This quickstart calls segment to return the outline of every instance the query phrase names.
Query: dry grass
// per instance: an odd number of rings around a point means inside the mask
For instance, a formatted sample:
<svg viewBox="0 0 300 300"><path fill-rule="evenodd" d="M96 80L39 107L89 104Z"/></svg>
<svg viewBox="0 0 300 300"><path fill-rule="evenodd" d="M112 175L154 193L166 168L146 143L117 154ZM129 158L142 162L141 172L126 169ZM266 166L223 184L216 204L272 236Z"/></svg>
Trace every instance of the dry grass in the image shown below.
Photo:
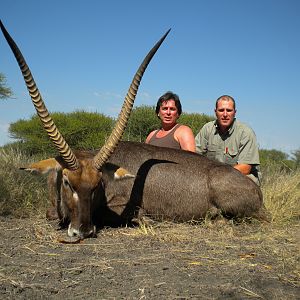
<svg viewBox="0 0 300 300"><path fill-rule="evenodd" d="M0 149L0 215L13 215L18 217L22 217L43 212L44 215L47 198L47 192L45 186L45 178L38 176L30 176L23 171L19 170L20 167L26 165L33 160L23 155L20 151L12 149Z"/></svg>
<svg viewBox="0 0 300 300"><path fill-rule="evenodd" d="M272 214L272 221L279 224L284 223L291 222L299 220L300 216L300 169L288 171L275 170L271 173L267 174L263 184L262 189L264 197L264 201L267 208Z"/></svg>
<svg viewBox="0 0 300 300"><path fill-rule="evenodd" d="M68 289L72 286L72 293L81 293L81 290L94 283L93 289L87 289L88 294L97 287L102 293L101 299L120 299L117 293L126 290L127 295L134 289L143 288L145 292L157 293L155 298L176 299L176 291L182 295L181 299L224 299L227 292L233 295L227 299L297 299L296 295L300 280L300 272L298 264L299 257L297 235L300 229L296 224L289 226L273 224L251 224L243 223L237 226L230 222L220 225L159 222L148 225L141 225L135 228L108 228L101 231L96 239L88 239L79 244L63 245L58 242L58 236L62 233L53 229L54 224L43 219L30 218L22 220L17 224L12 220L0 222L0 230L8 237L13 237L10 242L14 247L3 247L3 276L0 275L0 283L20 289L25 287L27 291L38 287L45 297L55 291L58 297L61 292L68 299ZM22 276L22 274L31 274L32 279ZM124 299L140 299L138 296ZM58 280L62 275L64 280ZM100 299L95 296L90 299ZM13 265L10 261L13 256ZM181 289L186 287L185 292Z"/></svg>

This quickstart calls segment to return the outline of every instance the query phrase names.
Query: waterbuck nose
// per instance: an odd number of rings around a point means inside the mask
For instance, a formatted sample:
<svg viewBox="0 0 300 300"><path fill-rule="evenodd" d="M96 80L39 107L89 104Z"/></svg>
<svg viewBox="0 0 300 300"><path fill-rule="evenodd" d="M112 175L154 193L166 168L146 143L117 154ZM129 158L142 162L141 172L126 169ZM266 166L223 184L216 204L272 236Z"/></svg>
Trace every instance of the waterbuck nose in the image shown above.
<svg viewBox="0 0 300 300"><path fill-rule="evenodd" d="M79 234L81 238L95 237L96 235L96 227L93 225L89 225L91 226L81 226L80 229Z"/></svg>

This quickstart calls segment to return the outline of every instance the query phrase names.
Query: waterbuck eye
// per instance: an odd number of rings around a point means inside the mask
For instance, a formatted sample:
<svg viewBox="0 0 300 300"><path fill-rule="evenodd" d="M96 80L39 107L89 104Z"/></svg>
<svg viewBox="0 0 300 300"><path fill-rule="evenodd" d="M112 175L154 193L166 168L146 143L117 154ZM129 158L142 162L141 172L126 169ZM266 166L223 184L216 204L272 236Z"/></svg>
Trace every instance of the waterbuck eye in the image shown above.
<svg viewBox="0 0 300 300"><path fill-rule="evenodd" d="M63 185L66 187L70 186L70 185L67 179L65 178L63 178Z"/></svg>
<svg viewBox="0 0 300 300"><path fill-rule="evenodd" d="M72 190L73 190L71 186L67 177L68 176L63 175L63 183L64 187L68 188L66 187L68 187Z"/></svg>
<svg viewBox="0 0 300 300"><path fill-rule="evenodd" d="M73 194L75 192L67 177L68 176L63 176L63 179L62 179L64 187L67 188L69 188Z"/></svg>

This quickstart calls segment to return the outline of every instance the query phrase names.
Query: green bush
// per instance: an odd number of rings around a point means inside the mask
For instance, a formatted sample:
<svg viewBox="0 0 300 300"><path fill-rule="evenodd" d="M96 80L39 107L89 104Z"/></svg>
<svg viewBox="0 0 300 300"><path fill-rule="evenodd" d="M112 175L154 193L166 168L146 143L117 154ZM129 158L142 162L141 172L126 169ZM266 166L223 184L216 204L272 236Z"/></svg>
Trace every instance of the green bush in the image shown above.
<svg viewBox="0 0 300 300"><path fill-rule="evenodd" d="M124 140L128 140L135 141L144 142L146 138L150 132L161 127L161 123L155 112L155 106L141 106L133 109L128 124L127 128L124 134ZM195 136L197 134L204 124L214 119L209 116L203 114L191 113L182 113L179 119L178 118L178 123L190 126Z"/></svg>
<svg viewBox="0 0 300 300"><path fill-rule="evenodd" d="M82 111L76 111L71 113L52 113L51 115L56 125L68 144L73 149L95 149L101 147L111 132L114 121L113 119L102 114L96 113L90 113ZM10 125L9 132L12 137L18 141L12 144L11 147L16 147L31 155L35 155L39 153L46 153L49 155L56 155L57 152L53 144L50 140L46 132L42 126L39 116L33 115L30 120L20 120Z"/></svg>
<svg viewBox="0 0 300 300"><path fill-rule="evenodd" d="M279 170L279 169L288 171L289 170L293 170L296 168L296 164L294 160L289 159L289 155L281 151L273 149L272 150L260 149L259 152L261 167L261 168L265 174L266 171L274 170L275 171Z"/></svg>
<svg viewBox="0 0 300 300"><path fill-rule="evenodd" d="M135 141L144 142L149 133L154 130L160 127L160 121L157 116L155 112L155 106L148 106L142 105L144 106L137 107L133 109L125 132L123 138L124 140L131 141Z"/></svg>
<svg viewBox="0 0 300 300"><path fill-rule="evenodd" d="M190 113L182 113L182 114L179 119L179 123L189 126L192 130L195 137L203 126L205 124L210 121L211 121L215 119L211 116L205 115L206 114Z"/></svg>
<svg viewBox="0 0 300 300"><path fill-rule="evenodd" d="M292 154L292 160L297 168L300 168L300 149L293 151Z"/></svg>

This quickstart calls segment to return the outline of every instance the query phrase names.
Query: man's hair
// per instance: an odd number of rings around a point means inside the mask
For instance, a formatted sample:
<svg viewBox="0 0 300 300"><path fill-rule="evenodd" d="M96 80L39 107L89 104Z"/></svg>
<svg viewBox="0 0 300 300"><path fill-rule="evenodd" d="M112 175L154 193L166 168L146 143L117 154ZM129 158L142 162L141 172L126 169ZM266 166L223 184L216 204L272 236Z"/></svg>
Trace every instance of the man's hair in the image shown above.
<svg viewBox="0 0 300 300"><path fill-rule="evenodd" d="M169 91L164 94L158 99L155 111L156 111L156 114L158 114L161 106L162 106L163 102L169 101L170 100L174 100L176 108L177 108L178 114L179 115L181 115L182 111L182 108L180 100L177 94L174 93L170 91Z"/></svg>
<svg viewBox="0 0 300 300"><path fill-rule="evenodd" d="M220 100L231 101L233 102L234 110L236 109L235 101L234 98L228 95L223 95L219 97L216 101L216 110L217 108L218 103Z"/></svg>

